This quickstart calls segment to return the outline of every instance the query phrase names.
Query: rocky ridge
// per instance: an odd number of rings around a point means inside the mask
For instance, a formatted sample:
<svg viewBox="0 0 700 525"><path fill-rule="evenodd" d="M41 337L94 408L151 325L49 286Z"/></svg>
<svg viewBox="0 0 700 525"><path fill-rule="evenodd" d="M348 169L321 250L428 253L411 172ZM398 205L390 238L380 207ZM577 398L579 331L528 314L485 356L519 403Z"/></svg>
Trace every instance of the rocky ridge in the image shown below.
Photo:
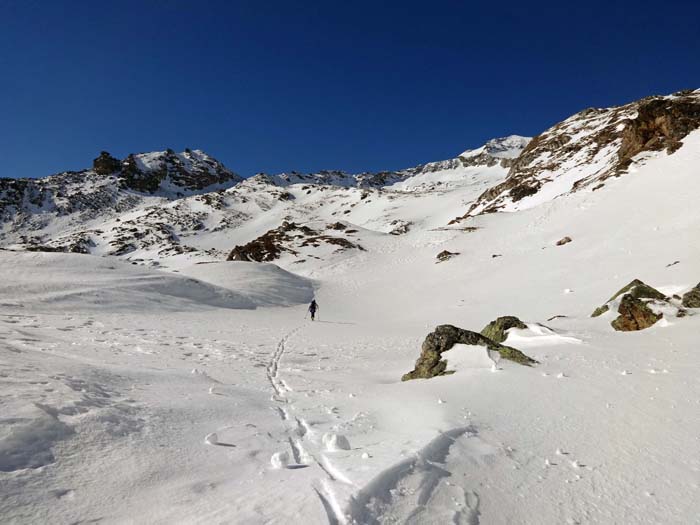
<svg viewBox="0 0 700 525"><path fill-rule="evenodd" d="M548 200L565 193L585 188L600 189L608 178L623 175L633 162L643 162L639 154L665 151L670 155L681 146L683 138L700 126L700 90L688 90L665 96L652 96L619 107L586 109L555 125L532 139L519 156L512 163L507 177L503 182L488 189L472 204L461 219L485 213L523 209L540 203L544 195Z"/></svg>

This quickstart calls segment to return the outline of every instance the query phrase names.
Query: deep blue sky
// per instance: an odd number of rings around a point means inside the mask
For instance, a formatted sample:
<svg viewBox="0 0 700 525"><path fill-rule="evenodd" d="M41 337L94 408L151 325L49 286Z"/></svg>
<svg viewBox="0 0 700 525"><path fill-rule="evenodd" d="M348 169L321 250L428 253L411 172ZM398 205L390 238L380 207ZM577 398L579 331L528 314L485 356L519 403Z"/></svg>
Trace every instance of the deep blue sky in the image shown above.
<svg viewBox="0 0 700 525"><path fill-rule="evenodd" d="M0 176L42 176L63 170L86 168L101 149L123 158L127 153L165 149L201 148L241 174L338 168L352 171L394 169L453 156L492 137L513 134L533 135L584 107L620 104L648 95L700 87L700 2L692 1L521 2L363 2L283 2L147 1L0 0Z"/></svg>

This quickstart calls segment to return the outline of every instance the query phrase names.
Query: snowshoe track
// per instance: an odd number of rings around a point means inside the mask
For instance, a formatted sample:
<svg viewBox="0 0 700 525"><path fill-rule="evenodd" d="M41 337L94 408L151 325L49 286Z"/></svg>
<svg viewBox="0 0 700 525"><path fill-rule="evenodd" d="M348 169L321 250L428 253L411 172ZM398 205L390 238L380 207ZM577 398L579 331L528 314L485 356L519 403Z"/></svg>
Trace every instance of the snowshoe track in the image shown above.
<svg viewBox="0 0 700 525"><path fill-rule="evenodd" d="M386 523L422 524L429 523L451 523L461 525L479 525L479 498L477 494L448 481L451 474L445 467L450 450L458 439L465 439L475 435L474 427L468 426L450 430L441 434L412 456L390 467L378 475L351 499L347 513L352 524L375 525Z"/></svg>
<svg viewBox="0 0 700 525"><path fill-rule="evenodd" d="M318 473L318 478L312 482L310 487L318 497L330 525L341 525L346 524L347 520L333 488L333 484L339 483L346 486L351 486L352 482L335 467L325 456L315 449L315 444L309 439L312 433L310 424L302 418L293 414L294 407L287 395L294 390L280 376L280 363L286 352L288 341L303 328L300 326L291 331L279 341L271 357L267 370L267 376L273 391L271 400L278 404L275 408L285 429L287 440L295 465L290 465L286 468L296 469L307 467L315 467Z"/></svg>

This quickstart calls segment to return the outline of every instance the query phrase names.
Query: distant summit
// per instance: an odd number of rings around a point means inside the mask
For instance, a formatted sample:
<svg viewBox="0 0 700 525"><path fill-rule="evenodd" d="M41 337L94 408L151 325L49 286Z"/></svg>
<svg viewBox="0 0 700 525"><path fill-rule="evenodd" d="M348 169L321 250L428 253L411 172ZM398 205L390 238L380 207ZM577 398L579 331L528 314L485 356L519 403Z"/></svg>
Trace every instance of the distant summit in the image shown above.
<svg viewBox="0 0 700 525"><path fill-rule="evenodd" d="M132 154L120 161L111 156L108 152L104 151L93 162L93 171L99 175L116 175L120 180L122 187L153 194L161 190L178 193L181 188L183 194L207 189L212 191L214 186L228 187L242 180L242 178L228 169L220 162L200 150L187 149L179 154L168 148L166 151Z"/></svg>
<svg viewBox="0 0 700 525"><path fill-rule="evenodd" d="M505 137L492 139L486 142L482 147L472 150L466 150L458 156L469 158L485 153L493 157L498 158L512 159L517 157L533 138L516 135L510 135Z"/></svg>

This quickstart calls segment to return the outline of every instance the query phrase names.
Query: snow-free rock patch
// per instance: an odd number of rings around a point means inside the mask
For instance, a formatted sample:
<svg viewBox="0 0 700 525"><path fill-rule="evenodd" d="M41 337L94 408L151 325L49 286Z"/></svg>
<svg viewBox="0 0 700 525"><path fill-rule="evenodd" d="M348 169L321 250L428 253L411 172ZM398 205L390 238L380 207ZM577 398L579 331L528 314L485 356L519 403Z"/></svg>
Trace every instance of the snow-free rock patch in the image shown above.
<svg viewBox="0 0 700 525"><path fill-rule="evenodd" d="M436 258L438 259L438 262L443 262L448 260L454 257L459 255L459 253L457 252L452 252L445 250L437 254Z"/></svg>
<svg viewBox="0 0 700 525"><path fill-rule="evenodd" d="M481 331L481 335L486 337L497 343L501 343L507 339L507 331L512 328L525 329L528 327L520 319L514 316L502 316L491 322Z"/></svg>
<svg viewBox="0 0 700 525"><path fill-rule="evenodd" d="M677 305L673 304L672 299L668 297L658 290L646 284L639 279L635 279L616 293L604 304L594 310L591 317L598 317L610 311L616 311L620 315L611 321L611 326L618 331L636 331L645 329L657 323L665 314L670 316L683 317L686 312Z"/></svg>
<svg viewBox="0 0 700 525"><path fill-rule="evenodd" d="M431 333L427 336L422 345L422 350L413 370L402 377L402 381L421 378L429 378L452 373L447 370L447 361L442 358L442 354L452 349L455 344L459 344L472 346L477 345L498 353L500 357L523 365L530 366L538 362L514 348L502 345L476 332L463 329L450 325L440 325Z"/></svg>
<svg viewBox="0 0 700 525"><path fill-rule="evenodd" d="M687 308L700 308L700 282L699 284L686 293L682 297L682 305Z"/></svg>

